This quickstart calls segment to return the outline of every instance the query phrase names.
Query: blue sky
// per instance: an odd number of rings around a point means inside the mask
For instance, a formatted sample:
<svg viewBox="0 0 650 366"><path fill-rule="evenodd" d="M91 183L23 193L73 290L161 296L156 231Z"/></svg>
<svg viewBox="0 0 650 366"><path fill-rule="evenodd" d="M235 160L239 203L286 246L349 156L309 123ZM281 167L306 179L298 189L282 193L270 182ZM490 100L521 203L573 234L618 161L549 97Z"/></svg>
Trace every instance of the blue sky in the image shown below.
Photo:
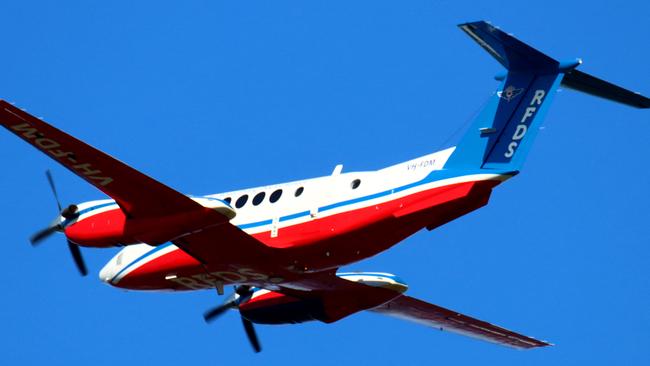
<svg viewBox="0 0 650 366"><path fill-rule="evenodd" d="M181 191L192 194L205 194L328 174L337 163L344 163L345 171L375 169L444 148L447 140L493 92L500 66L455 26L460 22L487 19L558 59L584 58L582 70L650 95L650 6L649 2L391 1L325 2L245 1L68 2L6 1L2 7L3 50L0 54L0 96ZM62 237L53 238L34 250L26 239L57 213L43 173L52 167L64 203L103 198L102 194L6 131L0 131L0 204L4 226L0 315L0 364L214 364L239 363L332 365L337 364L409 365L430 364L571 365L650 364L650 227L649 198L650 111L636 110L569 91L559 92L522 174L496 190L488 206L432 232L420 232L387 252L345 269L393 272L408 281L411 295L558 344L548 349L520 352L364 312L330 325L315 323L293 326L257 327L265 351L258 355L251 353L236 312L207 327L201 313L221 300L211 291L179 294L124 292L102 284L95 275L116 250L83 250L92 274L83 279L77 274Z"/></svg>

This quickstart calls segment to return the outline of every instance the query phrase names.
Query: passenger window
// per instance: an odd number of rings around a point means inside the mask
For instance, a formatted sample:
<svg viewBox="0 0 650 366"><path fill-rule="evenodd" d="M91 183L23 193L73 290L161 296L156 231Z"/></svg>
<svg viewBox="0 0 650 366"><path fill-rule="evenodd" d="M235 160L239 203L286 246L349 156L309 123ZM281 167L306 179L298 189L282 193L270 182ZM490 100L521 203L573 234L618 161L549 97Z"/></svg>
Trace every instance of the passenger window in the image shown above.
<svg viewBox="0 0 650 366"><path fill-rule="evenodd" d="M258 205L262 202L265 196L265 192L259 192L259 193L255 195L252 201L253 205L257 206Z"/></svg>
<svg viewBox="0 0 650 366"><path fill-rule="evenodd" d="M351 182L351 187L352 189L356 189L360 186L361 182L359 179L356 179Z"/></svg>
<svg viewBox="0 0 650 366"><path fill-rule="evenodd" d="M240 208L244 206L246 203L248 199L248 195L246 194L243 195L237 199L236 204L236 208Z"/></svg>
<svg viewBox="0 0 650 366"><path fill-rule="evenodd" d="M279 200L282 194L282 189L278 189L271 194L269 199L271 203L274 203Z"/></svg>
<svg viewBox="0 0 650 366"><path fill-rule="evenodd" d="M304 191L304 187L300 187L296 189L295 193L295 197L299 197L303 192Z"/></svg>
<svg viewBox="0 0 650 366"><path fill-rule="evenodd" d="M227 197L223 199L223 201L229 204L231 203L232 199L231 197Z"/></svg>

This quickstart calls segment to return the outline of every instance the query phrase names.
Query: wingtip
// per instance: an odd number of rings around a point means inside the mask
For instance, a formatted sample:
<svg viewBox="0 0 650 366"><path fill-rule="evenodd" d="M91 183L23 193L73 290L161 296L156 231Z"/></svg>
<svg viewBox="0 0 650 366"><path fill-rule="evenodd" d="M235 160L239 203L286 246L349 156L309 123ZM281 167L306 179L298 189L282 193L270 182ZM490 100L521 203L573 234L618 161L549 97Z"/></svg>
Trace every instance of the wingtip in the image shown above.
<svg viewBox="0 0 650 366"><path fill-rule="evenodd" d="M494 26L491 21L480 19L482 20L469 21L457 24L458 27L468 26L472 25L471 26L485 25L494 28L499 28L495 26Z"/></svg>
<svg viewBox="0 0 650 366"><path fill-rule="evenodd" d="M539 344L535 347L537 348L553 346L555 346L555 344L545 340L538 340L534 338L531 337L531 338L536 340Z"/></svg>

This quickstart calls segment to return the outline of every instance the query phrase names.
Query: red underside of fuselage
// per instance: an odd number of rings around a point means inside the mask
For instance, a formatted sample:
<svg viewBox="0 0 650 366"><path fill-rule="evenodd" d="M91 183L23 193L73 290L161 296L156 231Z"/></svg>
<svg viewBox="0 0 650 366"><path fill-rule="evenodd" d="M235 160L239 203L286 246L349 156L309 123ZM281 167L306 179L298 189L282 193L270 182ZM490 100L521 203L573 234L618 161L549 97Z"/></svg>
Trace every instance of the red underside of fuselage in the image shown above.
<svg viewBox="0 0 650 366"><path fill-rule="evenodd" d="M425 227L430 230L487 204L492 188L502 182L498 180L483 181L460 183L431 189L379 204L323 217L317 217L307 222L279 229L279 236L272 239L270 231L253 234L255 238L267 245L287 252L291 258L296 258L295 263L310 272L335 268L367 258L385 250ZM122 288L142 290L185 290L214 287L215 272L224 285L239 283L254 283L253 278L234 272L230 263L216 264L211 263L207 271L214 275L206 275L205 269L193 258L181 250L175 250L142 264L136 264L137 268L126 275L115 285ZM172 272L176 277L190 279L200 285L192 286L164 279ZM255 272L256 262L246 266L249 272ZM246 257L246 252L237 255ZM231 259L233 253L227 253Z"/></svg>

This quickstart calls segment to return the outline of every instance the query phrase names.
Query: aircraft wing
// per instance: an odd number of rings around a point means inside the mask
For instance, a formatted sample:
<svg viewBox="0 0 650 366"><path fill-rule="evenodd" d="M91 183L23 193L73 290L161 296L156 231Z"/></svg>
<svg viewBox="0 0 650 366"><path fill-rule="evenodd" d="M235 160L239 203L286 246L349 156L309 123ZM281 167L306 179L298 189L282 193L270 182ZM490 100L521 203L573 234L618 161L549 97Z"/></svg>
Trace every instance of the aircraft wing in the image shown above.
<svg viewBox="0 0 650 366"><path fill-rule="evenodd" d="M335 270L317 273L305 274L300 275L279 285L281 289L277 292L303 299L317 299L322 303L325 316L320 320L327 323L331 323L358 312L374 308L391 300L400 295L400 293L392 289L373 286L365 283L351 281L336 275Z"/></svg>
<svg viewBox="0 0 650 366"><path fill-rule="evenodd" d="M462 314L457 312L404 295L403 295L371 310L375 312L418 323L440 330L444 330L463 335L519 349L525 349L549 346L550 343L538 340Z"/></svg>
<svg viewBox="0 0 650 366"><path fill-rule="evenodd" d="M201 205L185 195L142 173L126 164L4 101L0 99L0 124L115 200L123 210L132 218L152 218L192 211L203 210L204 214L210 216L207 221L214 222L213 226L199 234L192 234L178 240L175 244L203 263L226 259L239 255L267 255L270 248L242 231L228 222L228 218L212 210L205 210ZM232 242L237 245L214 245Z"/></svg>
<svg viewBox="0 0 650 366"><path fill-rule="evenodd" d="M223 266L230 266L234 269L239 268L243 265L257 264L255 269L266 273L268 278L277 276L285 279L287 271L278 272L276 265L279 261L280 251L267 246L255 238L230 223L213 226L199 232L190 234L174 240L173 243L187 253L202 263L208 272L212 268L223 268Z"/></svg>
<svg viewBox="0 0 650 366"><path fill-rule="evenodd" d="M75 138L3 100L0 100L0 123L11 132L15 134L115 200L126 213L132 217L153 217L199 209L200 205L188 197L151 178L103 152Z"/></svg>
<svg viewBox="0 0 650 366"><path fill-rule="evenodd" d="M404 295L394 289L374 286L369 282L355 282L338 276L333 272L313 274L305 274L292 283L280 284L282 293L299 298L316 298L322 301L326 319L318 319L327 322L333 322L362 310L367 310L419 323L439 330L443 330L502 345L520 349L525 349L548 346L552 344L520 334L463 314Z"/></svg>

